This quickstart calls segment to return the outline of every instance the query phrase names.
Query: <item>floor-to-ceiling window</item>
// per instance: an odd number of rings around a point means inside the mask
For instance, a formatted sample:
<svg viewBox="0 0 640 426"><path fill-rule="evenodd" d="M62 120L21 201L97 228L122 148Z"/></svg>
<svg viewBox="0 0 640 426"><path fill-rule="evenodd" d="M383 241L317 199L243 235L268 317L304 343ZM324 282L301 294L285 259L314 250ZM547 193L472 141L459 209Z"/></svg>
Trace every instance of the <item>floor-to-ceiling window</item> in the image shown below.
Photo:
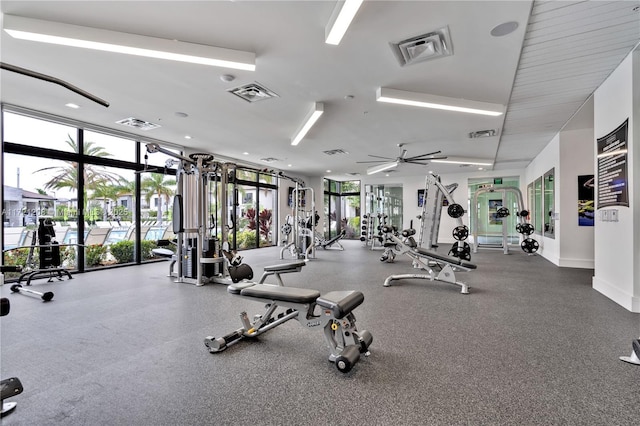
<svg viewBox="0 0 640 426"><path fill-rule="evenodd" d="M350 239L359 238L360 214L360 181L336 181L328 179L324 179L324 207L325 223L324 236L329 239L335 237L343 231L345 231L345 238Z"/></svg>
<svg viewBox="0 0 640 426"><path fill-rule="evenodd" d="M60 246L60 264L68 269L81 271L121 263L140 262L150 258L157 239L165 236L170 220L169 216L171 195L175 189L175 167L166 163L166 156L159 154L151 164L165 163L152 174L143 161L144 144L136 137L100 129L43 114L17 109L3 107L2 115L3 191L3 263L35 268L39 248L34 246L37 227L42 220L53 222L54 239ZM140 226L142 213L147 215L149 229Z"/></svg>
<svg viewBox="0 0 640 426"><path fill-rule="evenodd" d="M277 186L274 175L259 173L255 171L238 168L236 172L235 190L236 202L235 208L237 225L235 235L236 249L245 249L277 245L276 219L277 193Z"/></svg>

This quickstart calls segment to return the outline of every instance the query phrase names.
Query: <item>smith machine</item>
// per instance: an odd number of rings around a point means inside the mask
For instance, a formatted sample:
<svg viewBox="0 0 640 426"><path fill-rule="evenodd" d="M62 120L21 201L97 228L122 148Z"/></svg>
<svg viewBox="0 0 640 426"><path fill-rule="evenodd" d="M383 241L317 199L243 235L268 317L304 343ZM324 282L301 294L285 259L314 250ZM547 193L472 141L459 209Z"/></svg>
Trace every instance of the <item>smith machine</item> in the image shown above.
<svg viewBox="0 0 640 426"><path fill-rule="evenodd" d="M455 183L447 185L442 184L438 175L431 173L426 176L425 184L424 196L421 215L419 217L421 225L418 246L423 249L430 250L438 247L438 238L442 209L445 199L446 201L448 215L457 220L457 226L453 229L452 234L456 241L451 248L448 254L464 260L470 260L470 248L469 244L465 242L469 234L469 230L467 226L463 224L462 219L465 212L463 207L455 202L451 193L459 186Z"/></svg>

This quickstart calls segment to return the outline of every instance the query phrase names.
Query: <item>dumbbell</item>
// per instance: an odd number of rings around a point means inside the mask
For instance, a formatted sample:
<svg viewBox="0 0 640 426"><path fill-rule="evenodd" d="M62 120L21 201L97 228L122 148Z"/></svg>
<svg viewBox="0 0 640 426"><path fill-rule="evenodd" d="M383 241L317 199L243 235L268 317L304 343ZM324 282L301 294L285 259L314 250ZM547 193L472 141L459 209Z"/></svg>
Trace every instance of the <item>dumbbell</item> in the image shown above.
<svg viewBox="0 0 640 426"><path fill-rule="evenodd" d="M11 291L15 293L17 292L22 294L33 295L40 297L45 302L52 300L54 296L54 292L47 292L43 293L33 290L24 288L19 284L15 284L11 286Z"/></svg>

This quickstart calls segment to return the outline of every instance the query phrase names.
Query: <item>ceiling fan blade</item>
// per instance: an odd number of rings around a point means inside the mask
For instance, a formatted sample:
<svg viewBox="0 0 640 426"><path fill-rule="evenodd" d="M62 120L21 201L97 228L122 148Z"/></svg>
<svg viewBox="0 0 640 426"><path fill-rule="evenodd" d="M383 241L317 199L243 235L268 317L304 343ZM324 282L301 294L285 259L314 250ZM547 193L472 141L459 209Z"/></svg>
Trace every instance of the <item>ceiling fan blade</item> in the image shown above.
<svg viewBox="0 0 640 426"><path fill-rule="evenodd" d="M358 161L355 163L383 163L387 161L385 160L373 160L369 161Z"/></svg>
<svg viewBox="0 0 640 426"><path fill-rule="evenodd" d="M440 150L434 152L423 154L407 158L405 159L407 160L418 159L423 158L430 157L436 154L440 154L441 152Z"/></svg>
<svg viewBox="0 0 640 426"><path fill-rule="evenodd" d="M407 163L419 165L429 165L429 163L427 162L413 161L414 160L410 161L407 161Z"/></svg>
<svg viewBox="0 0 640 426"><path fill-rule="evenodd" d="M394 162L390 162L379 164L381 165L372 166L367 169L367 174L370 175L392 168L397 167L399 163L398 161L392 161Z"/></svg>
<svg viewBox="0 0 640 426"><path fill-rule="evenodd" d="M388 160L394 160L394 158L390 157L381 156L369 154L368 156L373 157L380 158Z"/></svg>

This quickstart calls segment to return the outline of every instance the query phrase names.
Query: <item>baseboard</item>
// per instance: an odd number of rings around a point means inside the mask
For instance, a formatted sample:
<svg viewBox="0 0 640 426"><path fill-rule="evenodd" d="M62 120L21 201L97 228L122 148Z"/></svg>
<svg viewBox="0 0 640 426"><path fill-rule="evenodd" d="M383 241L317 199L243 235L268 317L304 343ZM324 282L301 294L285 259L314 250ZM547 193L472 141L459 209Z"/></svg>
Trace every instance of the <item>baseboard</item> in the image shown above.
<svg viewBox="0 0 640 426"><path fill-rule="evenodd" d="M587 259L576 259L560 258L558 266L563 267L575 268L590 269L595 269L595 262L592 258L591 260Z"/></svg>
<svg viewBox="0 0 640 426"><path fill-rule="evenodd" d="M626 292L594 276L592 282L593 289L599 292L608 298L617 303L626 309L634 313L640 313L640 298Z"/></svg>

